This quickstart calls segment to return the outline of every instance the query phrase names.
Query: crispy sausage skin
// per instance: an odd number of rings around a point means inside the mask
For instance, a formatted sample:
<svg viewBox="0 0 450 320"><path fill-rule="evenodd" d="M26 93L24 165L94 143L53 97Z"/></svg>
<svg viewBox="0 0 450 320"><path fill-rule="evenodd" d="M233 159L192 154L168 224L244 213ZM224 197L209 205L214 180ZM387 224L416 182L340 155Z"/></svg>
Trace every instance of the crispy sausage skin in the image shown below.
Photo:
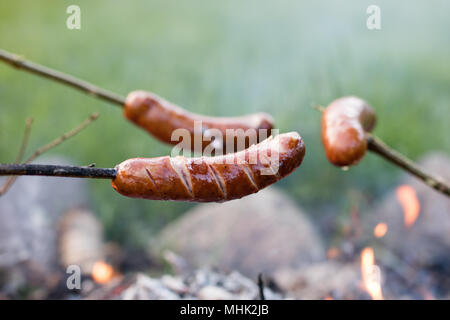
<svg viewBox="0 0 450 320"><path fill-rule="evenodd" d="M215 150L225 150L228 152L234 152L247 147L252 144L260 141L271 135L270 131L273 127L273 120L271 116L265 113L261 113L251 114L239 117L230 117L224 118L204 116L188 112L177 106L152 93L144 91L133 91L127 96L124 111L125 117L157 138L161 141L170 144L178 144L178 140L172 141L171 137L175 129L185 128L189 131L191 138L191 149L199 152L204 150L211 142L211 137L203 139L203 132L209 129L216 129L220 131L223 137L219 143L214 144ZM244 133L248 129L256 130L257 140L251 143L249 138L244 136L245 141L245 145L241 148L235 143L230 144L234 150L226 150L227 133L225 129L242 129ZM203 150L194 150L199 148L194 145L194 121L202 121L201 131L198 135L201 142L200 146ZM259 137L259 129L266 129L268 135ZM236 140L235 136L228 135L229 139Z"/></svg>
<svg viewBox="0 0 450 320"><path fill-rule="evenodd" d="M167 156L155 158L138 158L126 160L116 167L117 175L112 181L112 187L124 196L157 200L167 200L201 202L221 202L240 198L256 192L274 183L293 172L302 162L305 152L305 144L297 132L291 132L274 137L270 137L262 142L239 152L213 157L187 158L183 156L171 157Z"/></svg>
<svg viewBox="0 0 450 320"><path fill-rule="evenodd" d="M352 96L340 98L334 101L325 108L322 115L322 140L327 158L333 164L337 166L347 166L357 164L366 152L367 146L366 134L372 130L375 125L376 117L374 110L369 106L367 102L359 98Z"/></svg>

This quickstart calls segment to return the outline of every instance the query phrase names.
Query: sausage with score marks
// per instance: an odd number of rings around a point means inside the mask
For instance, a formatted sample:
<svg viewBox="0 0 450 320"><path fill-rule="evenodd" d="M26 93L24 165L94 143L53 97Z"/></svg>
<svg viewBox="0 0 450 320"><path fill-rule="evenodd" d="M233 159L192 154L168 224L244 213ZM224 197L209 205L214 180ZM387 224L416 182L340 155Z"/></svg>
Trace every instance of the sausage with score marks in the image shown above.
<svg viewBox="0 0 450 320"><path fill-rule="evenodd" d="M178 144L178 140L172 142L172 133L177 129L183 128L189 131L191 138L191 150L195 150L194 143L196 133L201 141L201 150L194 151L203 151L211 142L211 137L205 138L203 133L209 129L217 129L221 134L223 140L213 145L216 150L226 150L227 142L227 129L243 129L239 132L234 130L234 132L241 135L249 129L256 131L256 140L252 143L249 138L244 136L245 142L241 149L246 148L253 144L270 136L270 131L273 127L273 120L271 116L265 113L259 113L251 114L239 117L210 117L188 112L177 106L152 93L144 91L133 91L127 96L124 111L124 116L128 119L154 136L161 141L170 144ZM229 139L234 139L229 143L233 150L227 150L227 152L241 151L237 149L238 144L234 143L237 137L228 135ZM201 132L198 133L194 132L194 124L197 121L202 123ZM267 135L260 137L259 129L267 129Z"/></svg>
<svg viewBox="0 0 450 320"><path fill-rule="evenodd" d="M276 182L293 172L301 163L305 154L305 145L298 133L292 132L270 137L262 142L239 152L212 157L187 158L183 156L171 157L167 156L155 158L138 158L126 160L116 167L117 173L116 178L111 181L115 190L123 195L130 197L157 200L166 200L204 202L221 202L240 198L256 192Z"/></svg>
<svg viewBox="0 0 450 320"><path fill-rule="evenodd" d="M327 158L333 164L337 166L347 166L357 164L364 155L367 149L367 133L372 131L375 125L376 117L374 110L369 106L367 102L357 97L350 96L340 98L334 101L325 108L322 115L322 140Z"/></svg>

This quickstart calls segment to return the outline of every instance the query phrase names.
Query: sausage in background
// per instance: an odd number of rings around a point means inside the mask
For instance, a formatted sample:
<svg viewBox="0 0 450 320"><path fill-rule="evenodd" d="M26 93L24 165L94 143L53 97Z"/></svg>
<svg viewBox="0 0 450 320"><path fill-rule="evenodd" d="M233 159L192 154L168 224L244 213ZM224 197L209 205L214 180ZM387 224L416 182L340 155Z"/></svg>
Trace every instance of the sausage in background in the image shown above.
<svg viewBox="0 0 450 320"><path fill-rule="evenodd" d="M213 138L204 134L209 129L214 129L221 133L222 139L212 144L216 151L221 150L220 153L240 151L255 143L259 142L270 136L273 125L273 120L271 116L265 113L261 113L251 114L239 117L209 117L188 112L177 106L152 93L144 91L133 91L127 96L124 111L124 116L131 121L161 141L170 144L178 144L180 140L172 141L172 133L177 129L186 129L190 136L190 150L198 152L204 151L207 146L212 143ZM249 129L255 131L255 137L254 141L244 134ZM202 125L198 133L194 131L194 123L201 121ZM260 135L260 129L265 129L267 134L263 136ZM233 129L235 134L231 135L226 132L227 129ZM240 137L246 141L240 145L237 142ZM200 143L197 147L194 143L196 137ZM227 149L227 140L229 146Z"/></svg>

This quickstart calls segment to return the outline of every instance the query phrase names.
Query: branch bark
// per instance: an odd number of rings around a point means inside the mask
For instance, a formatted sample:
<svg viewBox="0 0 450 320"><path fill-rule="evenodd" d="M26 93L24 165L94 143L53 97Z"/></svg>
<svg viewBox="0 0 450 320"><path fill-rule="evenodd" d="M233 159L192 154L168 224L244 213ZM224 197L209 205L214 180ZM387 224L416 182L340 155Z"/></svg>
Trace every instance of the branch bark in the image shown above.
<svg viewBox="0 0 450 320"><path fill-rule="evenodd" d="M0 164L0 176L7 175L11 175L18 176L22 175L37 176L52 176L61 177L84 178L112 179L115 178L117 173L115 168L96 168L88 166L76 166L54 165L32 164Z"/></svg>

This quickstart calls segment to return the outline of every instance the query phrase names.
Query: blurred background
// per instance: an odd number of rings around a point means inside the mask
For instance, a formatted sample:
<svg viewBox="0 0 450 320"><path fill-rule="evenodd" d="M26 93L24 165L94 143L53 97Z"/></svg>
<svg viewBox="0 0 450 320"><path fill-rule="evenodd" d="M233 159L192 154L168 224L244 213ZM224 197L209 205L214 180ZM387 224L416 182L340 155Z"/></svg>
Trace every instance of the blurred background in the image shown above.
<svg viewBox="0 0 450 320"><path fill-rule="evenodd" d="M368 101L376 110L378 117L375 133L391 146L415 160L436 149L447 156L450 149L450 55L449 20L450 4L446 0L421 2L397 1L230 1L135 1L126 4L119 1L16 1L0 1L0 47L42 64L71 74L123 95L138 88L151 91L193 112L216 116L234 116L263 110L273 115L280 132L298 131L305 140L307 153L304 163L296 172L276 185L277 191L290 198L319 231L326 248L336 241L335 233L352 220L352 208L357 206L361 215L367 215L389 191L397 187L403 176L400 170L377 156L368 154L360 164L345 172L327 163L320 139L320 114L312 107L317 104L325 106L333 100L344 95L356 95ZM118 108L61 85L0 64L0 163L13 162L17 153L27 117L34 118L28 153L77 125L95 111L100 112L100 118L80 134L47 154L53 157L62 157L73 164L86 165L95 162L98 167L111 167L128 158L164 156L172 150L125 120ZM106 240L128 248L145 248L168 223L194 208L194 204L129 199L118 195L106 180L85 182L89 207L102 224ZM81 7L81 30L68 30L66 7L75 3ZM381 7L381 30L368 30L366 9L371 3ZM22 184L37 178L19 178ZM19 182L10 191L21 192ZM448 206L447 199L437 196Z"/></svg>

